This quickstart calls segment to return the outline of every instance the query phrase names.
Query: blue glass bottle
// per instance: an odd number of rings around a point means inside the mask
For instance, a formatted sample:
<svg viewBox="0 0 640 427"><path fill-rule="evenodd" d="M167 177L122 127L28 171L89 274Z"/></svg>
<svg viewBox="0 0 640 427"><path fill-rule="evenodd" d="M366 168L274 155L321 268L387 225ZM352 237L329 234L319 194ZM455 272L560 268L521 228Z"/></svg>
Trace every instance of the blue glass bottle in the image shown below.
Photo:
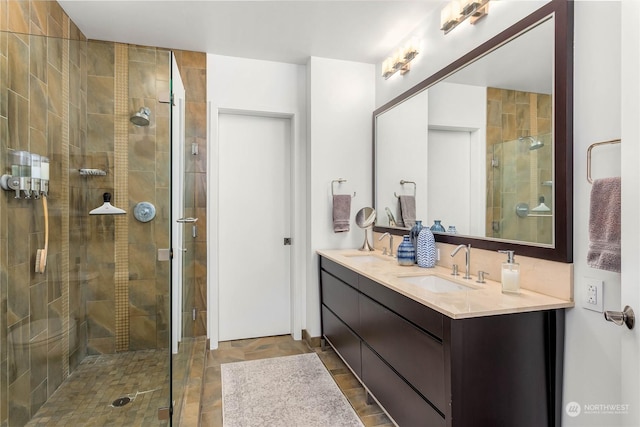
<svg viewBox="0 0 640 427"><path fill-rule="evenodd" d="M397 250L397 260L399 265L405 265L407 266L414 265L416 261L416 253L412 243L409 235L404 235L403 240L399 246Z"/></svg>
<svg viewBox="0 0 640 427"><path fill-rule="evenodd" d="M421 220L416 220L416 221L415 225L411 228L410 233L410 239L414 247L414 249L417 254L417 242L418 236L423 227L422 222Z"/></svg>
<svg viewBox="0 0 640 427"><path fill-rule="evenodd" d="M417 263L419 267L430 268L434 267L436 262L436 254L435 239L433 234L429 228L424 227L420 232L418 239L418 249L416 253Z"/></svg>
<svg viewBox="0 0 640 427"><path fill-rule="evenodd" d="M444 227L441 223L441 220L434 220L434 224L430 227L430 230L433 232L446 232L445 228Z"/></svg>

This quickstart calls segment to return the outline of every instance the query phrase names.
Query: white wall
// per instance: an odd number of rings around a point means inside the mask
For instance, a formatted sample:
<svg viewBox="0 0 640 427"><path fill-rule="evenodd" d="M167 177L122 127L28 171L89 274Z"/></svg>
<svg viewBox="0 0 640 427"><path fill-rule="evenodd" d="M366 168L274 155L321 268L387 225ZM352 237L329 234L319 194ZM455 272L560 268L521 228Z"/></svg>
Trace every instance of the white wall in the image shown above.
<svg viewBox="0 0 640 427"><path fill-rule="evenodd" d="M428 112L428 95L426 90L404 102L400 105L383 113L376 118L376 208L378 215L377 225L388 226L389 222L388 216L385 212L385 208L389 207L397 222L401 221L396 194L411 194L415 189L416 213L416 220L424 220L424 225L430 225L426 222L427 208L427 144L428 126L427 122ZM400 185L401 180L414 181L415 187L410 184ZM400 245L400 239L395 238L394 246Z"/></svg>
<svg viewBox="0 0 640 427"><path fill-rule="evenodd" d="M209 243L208 258L208 308L209 312L208 327L212 348L217 345L217 289L218 253L225 248L218 248L217 228L230 224L218 224L217 206L218 194L218 163L225 160L219 158L217 136L218 112L254 113L291 118L293 131L292 176L293 207L291 228L293 241L291 259L293 296L295 311L291 314L295 322L298 318L298 325L293 325L294 336L299 337L299 329L304 327L305 317L306 243L306 191L307 187L306 152L307 103L306 98L306 66L207 54L208 133L210 142L208 158L207 237ZM256 206L256 222L248 226L261 227L259 209L270 209L270 206Z"/></svg>
<svg viewBox="0 0 640 427"><path fill-rule="evenodd" d="M605 282L604 297L605 310L620 310L621 275L587 267L589 201L591 186L586 179L586 152L590 143L621 137L621 100L620 71L621 55L620 2L575 2L574 99L574 296L577 307L567 311L565 351L564 402L576 402L582 405L591 404L625 403L630 399L622 399L620 388L621 380L620 351L623 329L605 321L602 314L581 308L585 293L585 277L596 278ZM620 425L622 420L619 415L583 414L571 418L564 413L563 426L589 426ZM607 171L604 162L612 160L601 156L602 152L597 147L593 152L594 178L618 175L620 170L620 160L609 163L610 167ZM637 395L630 403L638 403Z"/></svg>
<svg viewBox="0 0 640 427"><path fill-rule="evenodd" d="M356 248L361 246L364 240L364 232L356 226L353 220L356 212L363 207L372 205L372 113L374 109L374 65L312 57L307 62L308 136L307 174L309 178L307 195L308 219L307 281L306 300L307 306L306 329L313 336L320 336L320 307L318 273L318 258L315 251L319 249L336 248ZM340 186L341 193L357 193L351 205L351 230L346 233L333 233L332 221L331 181L342 177L348 181Z"/></svg>

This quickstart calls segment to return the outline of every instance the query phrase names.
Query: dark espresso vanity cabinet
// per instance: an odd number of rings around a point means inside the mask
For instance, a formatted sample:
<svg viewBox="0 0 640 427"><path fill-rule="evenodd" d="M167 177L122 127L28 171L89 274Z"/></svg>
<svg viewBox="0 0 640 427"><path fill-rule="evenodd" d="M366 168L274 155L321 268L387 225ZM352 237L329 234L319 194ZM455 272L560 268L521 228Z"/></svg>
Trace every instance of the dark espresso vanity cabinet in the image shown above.
<svg viewBox="0 0 640 427"><path fill-rule="evenodd" d="M526 427L559 426L561 417L562 366L564 335L564 309L547 310L498 315L453 319L325 257L320 256L322 337L337 351L368 390L400 426L441 426L454 427L511 426Z"/></svg>

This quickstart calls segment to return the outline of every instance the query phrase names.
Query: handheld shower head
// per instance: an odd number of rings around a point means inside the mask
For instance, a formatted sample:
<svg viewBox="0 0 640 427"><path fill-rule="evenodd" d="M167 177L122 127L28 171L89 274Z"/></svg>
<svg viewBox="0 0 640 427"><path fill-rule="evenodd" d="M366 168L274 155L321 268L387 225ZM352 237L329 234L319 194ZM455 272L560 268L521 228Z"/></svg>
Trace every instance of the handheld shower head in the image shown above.
<svg viewBox="0 0 640 427"><path fill-rule="evenodd" d="M142 127L143 126L148 126L150 122L149 118L151 113L150 109L146 107L141 107L139 111L134 114L130 119L130 120L134 125Z"/></svg>
<svg viewBox="0 0 640 427"><path fill-rule="evenodd" d="M544 145L545 144L541 141L536 139L532 136L526 136L522 137L519 137L519 141L529 140L529 150L531 151L539 149L543 147Z"/></svg>

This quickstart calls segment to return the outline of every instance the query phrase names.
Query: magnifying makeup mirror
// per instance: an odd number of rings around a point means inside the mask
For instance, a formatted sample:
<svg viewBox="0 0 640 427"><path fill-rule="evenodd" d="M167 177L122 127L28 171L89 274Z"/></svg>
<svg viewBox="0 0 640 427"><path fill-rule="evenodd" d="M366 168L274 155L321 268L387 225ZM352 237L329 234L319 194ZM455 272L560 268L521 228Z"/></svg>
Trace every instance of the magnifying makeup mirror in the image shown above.
<svg viewBox="0 0 640 427"><path fill-rule="evenodd" d="M368 230L372 227L375 222L376 218L376 212L374 208L368 207L364 207L357 212L355 219L357 226L365 230L365 236L363 246L358 250L363 251L374 251L374 249L369 243L368 234Z"/></svg>

